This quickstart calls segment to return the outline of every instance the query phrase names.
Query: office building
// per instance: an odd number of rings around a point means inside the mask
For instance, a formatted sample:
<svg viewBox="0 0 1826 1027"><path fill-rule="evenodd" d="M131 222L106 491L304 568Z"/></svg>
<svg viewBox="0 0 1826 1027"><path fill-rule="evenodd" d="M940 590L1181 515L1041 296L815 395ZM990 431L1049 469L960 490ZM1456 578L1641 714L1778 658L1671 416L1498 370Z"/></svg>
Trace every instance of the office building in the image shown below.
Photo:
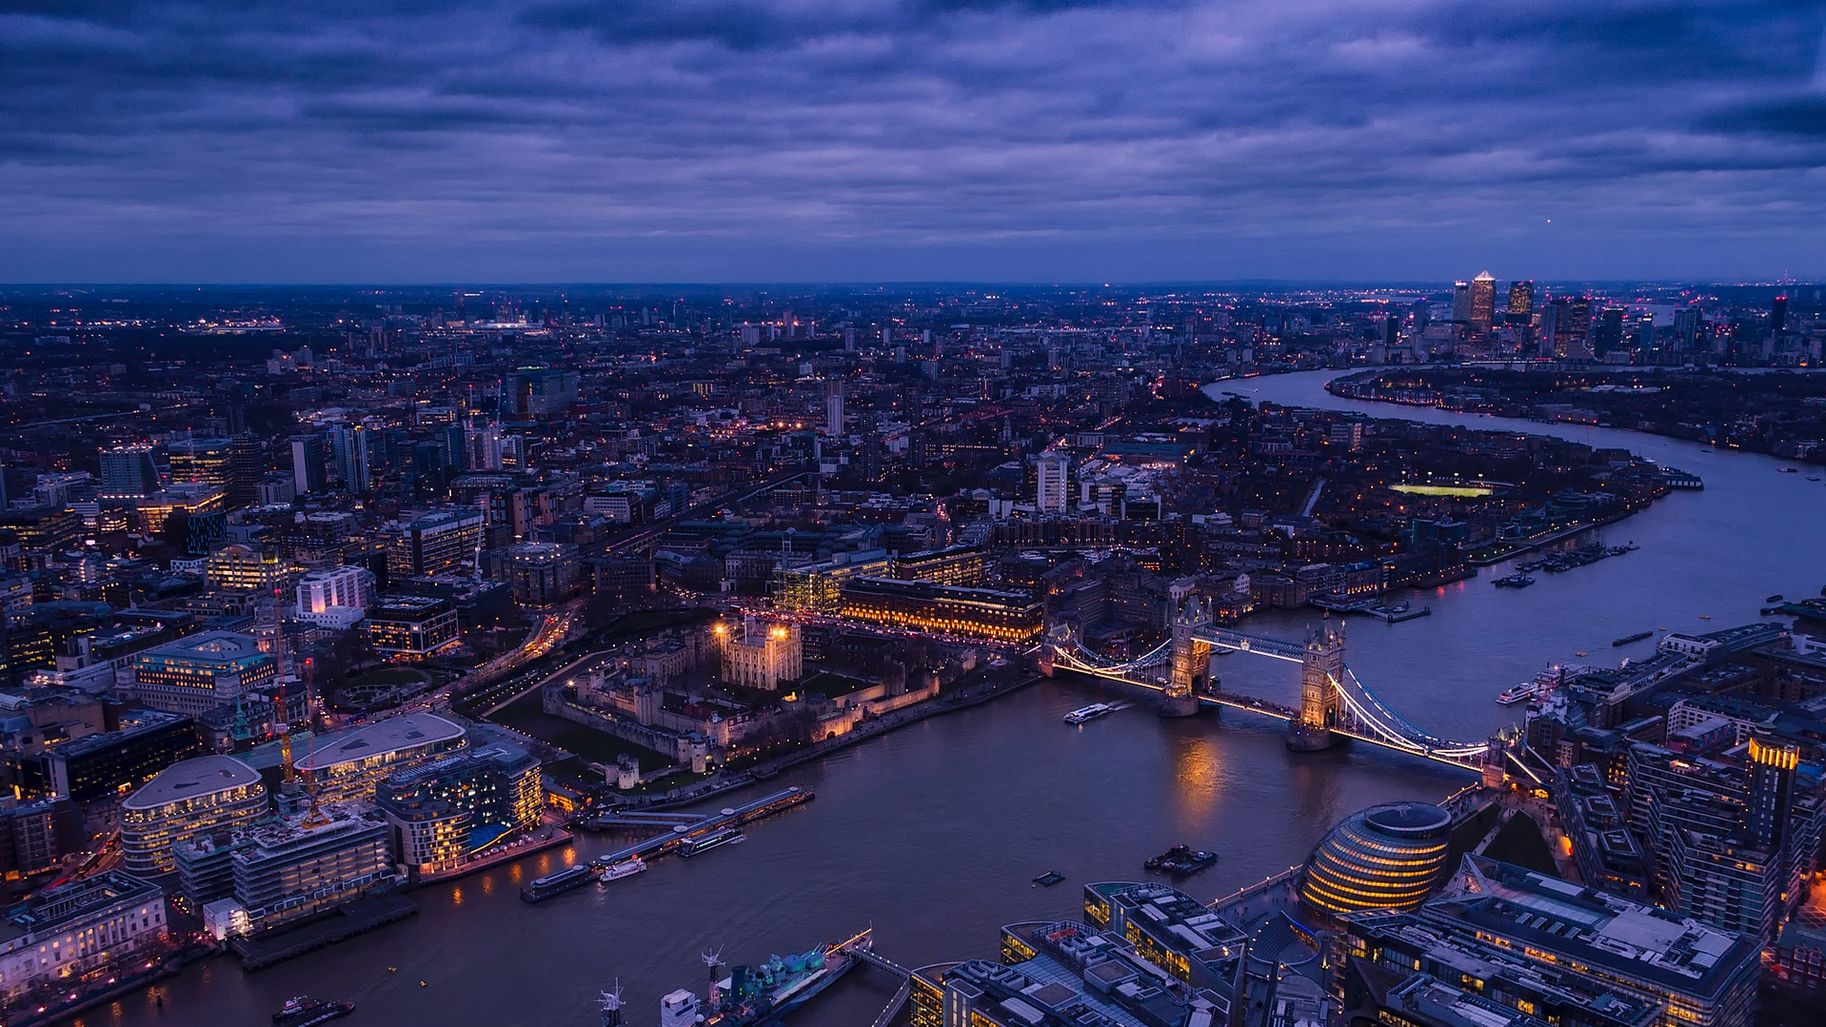
<svg viewBox="0 0 1826 1027"><path fill-rule="evenodd" d="M429 713L410 713L314 739L307 752L295 756L295 771L305 779L321 802L370 801L374 796L376 783L394 771L466 746L466 729L449 719Z"/></svg>
<svg viewBox="0 0 1826 1027"><path fill-rule="evenodd" d="M366 616L366 610L376 602L376 585L373 572L355 565L309 571L299 578L296 588L296 615L300 621L343 630L352 627Z"/></svg>
<svg viewBox="0 0 1826 1027"><path fill-rule="evenodd" d="M1042 514L1067 512L1069 506L1070 494L1069 474L1071 462L1068 455L1058 451L1049 451L1041 454L1036 460L1036 510Z"/></svg>
<svg viewBox="0 0 1826 1027"><path fill-rule="evenodd" d="M483 542L485 516L482 511L473 509L454 509L426 513L409 520L394 523L383 534L389 577L395 579L421 575L437 575L475 571L478 552Z"/></svg>
<svg viewBox="0 0 1826 1027"><path fill-rule="evenodd" d="M1494 322L1495 300L1495 277L1487 270L1482 272L1473 279L1470 289L1470 303L1468 320L1475 331L1489 332Z"/></svg>
<svg viewBox="0 0 1826 1027"><path fill-rule="evenodd" d="M1753 1022L1761 948L1755 939L1585 887L1478 856L1466 856L1443 892L1413 912L1363 912L1345 916L1330 963L1339 970L1346 1014L1364 1015L1379 1006L1376 995L1419 974L1475 989L1483 998L1564 1027L1740 1027Z"/></svg>
<svg viewBox="0 0 1826 1027"><path fill-rule="evenodd" d="M251 690L272 680L277 673L273 656L261 651L253 635L211 630L140 652L133 664L134 690L141 701L154 709L198 716L220 706L234 704Z"/></svg>
<svg viewBox="0 0 1826 1027"><path fill-rule="evenodd" d="M1462 280L1454 281L1452 296L1452 321L1468 323L1471 319L1472 313L1472 283Z"/></svg>
<svg viewBox="0 0 1826 1027"><path fill-rule="evenodd" d="M141 877L174 873L173 847L196 836L236 828L263 816L267 810L267 793L258 773L241 760L223 754L186 759L170 766L132 794L121 804L121 841L124 869Z"/></svg>
<svg viewBox="0 0 1826 1027"><path fill-rule="evenodd" d="M546 543L521 543L509 548L505 556L504 565L514 602L528 606L548 606L568 600L576 594L581 566L577 548L568 544Z"/></svg>
<svg viewBox="0 0 1826 1027"><path fill-rule="evenodd" d="M1378 806L1355 813L1334 826L1314 849L1300 876L1300 896L1307 904L1333 914L1373 909L1414 909L1424 901L1447 870L1447 845L1452 825L1449 813L1429 804L1403 803Z"/></svg>
<svg viewBox="0 0 1826 1027"><path fill-rule="evenodd" d="M58 869L64 856L85 846L90 836L83 828L82 810L68 799L47 798L25 801L7 796L0 799L0 878L13 881Z"/></svg>
<svg viewBox="0 0 1826 1027"><path fill-rule="evenodd" d="M366 493L372 489L371 459L372 433L363 423L338 423L328 429L332 461L337 479L343 488L351 492Z"/></svg>
<svg viewBox="0 0 1826 1027"><path fill-rule="evenodd" d="M276 548L232 543L210 553L206 560L204 572L205 579L211 589L271 594L282 586L290 571L289 566Z"/></svg>
<svg viewBox="0 0 1826 1027"><path fill-rule="evenodd" d="M10 770L14 785L26 797L56 796L81 803L103 798L121 798L175 761L200 754L202 746L197 727L189 717L153 710L118 714L114 728L45 749L42 753L16 760Z"/></svg>
<svg viewBox="0 0 1826 1027"><path fill-rule="evenodd" d="M566 412L578 399L579 374L574 371L535 367L516 369L503 377L500 396L500 413L503 418L511 420L544 419Z"/></svg>
<svg viewBox="0 0 1826 1027"><path fill-rule="evenodd" d="M370 643L381 655L415 661L422 660L459 640L459 619L456 609L449 600L424 596L398 595L381 599L366 610L366 631Z"/></svg>
<svg viewBox="0 0 1826 1027"><path fill-rule="evenodd" d="M122 445L100 451L100 483L98 494L103 499L116 498L143 497L154 495L162 489L153 449L150 445Z"/></svg>
<svg viewBox="0 0 1826 1027"><path fill-rule="evenodd" d="M394 855L404 870L415 877L447 871L461 865L470 854L538 825L541 816L542 794L539 760L517 746L505 743L493 743L390 774L376 785L376 805L389 824Z"/></svg>
<svg viewBox="0 0 1826 1027"><path fill-rule="evenodd" d="M1535 292L1533 280L1518 280L1512 283L1508 293L1507 320L1512 323L1525 326L1529 323L1534 310Z"/></svg>
<svg viewBox="0 0 1826 1027"><path fill-rule="evenodd" d="M224 438L188 438L172 443L167 447L172 481L199 483L222 489L228 507L248 506L254 502L257 482L265 469L265 459L259 440L253 435L244 433Z"/></svg>
<svg viewBox="0 0 1826 1027"><path fill-rule="evenodd" d="M322 435L302 435L293 437L289 441L293 487L297 496L303 496L323 491L324 486L325 458Z"/></svg>
<svg viewBox="0 0 1826 1027"><path fill-rule="evenodd" d="M719 645L722 661L722 681L741 687L772 691L799 680L803 675L803 643L799 626L794 623L764 624L754 617L746 617L739 631L731 630L726 623L717 623L712 631Z"/></svg>
<svg viewBox="0 0 1826 1027"><path fill-rule="evenodd" d="M169 936L165 893L157 886L118 871L109 871L52 888L7 911L0 923L0 999L9 1004L46 987L66 987L113 970L167 955Z"/></svg>

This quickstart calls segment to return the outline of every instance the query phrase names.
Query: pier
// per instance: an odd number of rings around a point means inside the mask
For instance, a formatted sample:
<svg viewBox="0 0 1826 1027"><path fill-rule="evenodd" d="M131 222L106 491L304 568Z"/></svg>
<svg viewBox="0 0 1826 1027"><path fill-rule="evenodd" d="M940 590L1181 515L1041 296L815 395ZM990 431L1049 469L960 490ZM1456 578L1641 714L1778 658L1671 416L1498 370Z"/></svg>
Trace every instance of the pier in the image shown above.
<svg viewBox="0 0 1826 1027"><path fill-rule="evenodd" d="M683 841L702 837L723 829L742 826L788 810L811 800L816 795L810 789L792 786L741 806L727 809L718 814L702 816L685 823L672 823L667 833L654 836L600 857L595 861L600 864L613 864L637 857L647 860L675 853ZM691 815L671 814L644 814L650 816L677 818Z"/></svg>

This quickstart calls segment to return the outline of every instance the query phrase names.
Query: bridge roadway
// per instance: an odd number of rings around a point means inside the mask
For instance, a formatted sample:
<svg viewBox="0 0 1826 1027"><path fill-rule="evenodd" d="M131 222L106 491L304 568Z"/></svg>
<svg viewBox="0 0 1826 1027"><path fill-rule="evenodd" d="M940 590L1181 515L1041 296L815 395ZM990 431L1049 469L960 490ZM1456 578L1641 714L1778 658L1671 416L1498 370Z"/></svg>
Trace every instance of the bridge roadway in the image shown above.
<svg viewBox="0 0 1826 1027"><path fill-rule="evenodd" d="M1482 773L1482 761L1473 761L1461 756L1442 754L1410 741L1405 744L1398 744L1386 738L1354 730L1346 726L1334 726L1329 729L1331 734L1371 744L1394 751L1425 758L1437 763L1474 773ZM1213 636L1222 636L1224 648L1297 663L1304 655L1303 647L1284 642L1215 629L1198 632L1201 638L1220 644ZM1201 707L1236 709L1289 723L1300 715L1297 709L1268 700L1232 693L1202 693L1195 696ZM1108 668L1100 667L1068 656L1057 665L1065 669L1160 693L1167 687L1162 683L1126 676L1121 669L1136 667L1134 662ZM1289 650L1300 652L1300 657L1289 657L1281 653Z"/></svg>

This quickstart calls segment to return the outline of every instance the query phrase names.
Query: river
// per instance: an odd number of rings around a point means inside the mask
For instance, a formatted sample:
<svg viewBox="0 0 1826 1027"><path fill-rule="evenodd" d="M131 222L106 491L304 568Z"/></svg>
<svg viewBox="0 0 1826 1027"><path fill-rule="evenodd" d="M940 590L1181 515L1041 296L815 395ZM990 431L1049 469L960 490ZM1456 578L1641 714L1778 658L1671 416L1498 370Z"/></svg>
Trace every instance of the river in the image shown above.
<svg viewBox="0 0 1826 1027"><path fill-rule="evenodd" d="M643 875L529 906L518 899L519 882L622 841L586 835L574 847L415 894L424 911L413 919L252 975L219 957L164 984L165 1007L140 994L80 1018L84 1025L261 1025L285 997L300 992L355 999L361 1007L348 1024L595 1024L594 996L619 978L626 990L630 1025L653 1024L659 995L681 985L702 992L701 950L719 947L727 961L752 961L875 925L878 949L906 965L996 954L996 927L1016 920L1075 915L1083 882L1137 877L1141 860L1179 841L1221 852L1221 861L1185 887L1210 899L1298 862L1331 823L1366 804L1399 799L1435 799L1467 782L1464 774L1364 747L1307 755L1286 753L1278 725L1238 714L1160 721L1143 702L1077 729L1061 724L1062 714L1093 699L1131 700L1104 685L1062 677L968 711L933 718L769 781L814 787L817 801L751 829L747 842L691 861L665 860ZM1653 627L1700 630L1753 620L1766 593L1812 594L1826 579L1818 538L1826 510L1826 486L1776 472L1779 461L1629 433L1359 403L1329 396L1324 371L1217 384L1253 399L1567 437L1589 444L1624 447L1704 476L1705 492L1676 494L1607 531L1610 541L1636 540L1641 551L1542 580L1530 590L1497 590L1488 583L1503 567L1424 597L1434 615L1391 627L1360 618L1349 627L1350 663L1364 681L1421 725L1441 734L1480 738L1512 717L1490 697L1554 660L1586 649L1594 662L1647 651L1649 643L1612 650L1610 639ZM895 987L876 970L860 969L793 1021L804 1027L855 1027L868 1022ZM1236 654L1216 661L1225 687L1288 700L1297 692L1297 672L1287 665ZM1289 611L1251 619L1245 631L1297 638L1314 617ZM1052 890L1030 886L1030 878L1051 868L1068 879Z"/></svg>

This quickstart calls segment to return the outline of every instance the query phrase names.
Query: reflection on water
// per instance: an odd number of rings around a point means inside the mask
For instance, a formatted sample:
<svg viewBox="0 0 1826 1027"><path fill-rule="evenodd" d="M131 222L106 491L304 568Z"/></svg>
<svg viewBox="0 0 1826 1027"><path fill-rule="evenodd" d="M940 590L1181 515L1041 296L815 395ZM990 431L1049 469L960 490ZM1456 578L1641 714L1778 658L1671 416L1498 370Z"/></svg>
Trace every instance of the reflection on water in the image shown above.
<svg viewBox="0 0 1826 1027"><path fill-rule="evenodd" d="M817 801L754 828L745 844L531 906L519 900L518 884L562 866L553 853L417 893L421 915L253 975L220 958L170 980L163 1012L143 993L82 1022L124 1027L263 1023L286 996L303 992L358 1000L361 1024L486 1023L593 1024L596 992L618 977L626 987L630 1023L652 1023L659 994L701 984L700 950L716 946L738 963L844 936L872 921L880 950L906 965L994 954L997 927L1020 920L1075 916L1083 882L1140 877L1142 860L1177 842L1219 852L1221 862L1184 886L1209 900L1297 863L1337 818L1379 801L1436 800L1468 782L1464 774L1359 745L1311 755L1286 752L1281 725L1238 712L1162 721L1145 701L1072 731L1059 718L1087 702L1132 699L1111 687L1062 677L966 712L936 717L767 783L814 787ZM1821 586L1819 559L1794 559L1797 540L1814 539L1826 513L1826 487L1774 472L1775 461L1597 429L1566 428L1579 442L1627 446L1705 477L1705 492L1677 494L1612 529L1643 548L1518 590L1493 589L1485 576L1420 595L1434 615L1392 626L1361 618L1349 629L1349 664L1379 694L1426 729L1480 738L1513 717L1493 695L1580 648L1610 659L1646 654L1653 643L1611 649L1610 639L1660 625L1693 630L1751 620L1766 593L1811 594ZM854 973L794 1020L795 1027L853 1027L870 1021L894 987L870 973ZM1224 687L1284 702L1297 700L1298 669L1242 654L1218 659ZM1320 374L1228 384L1286 402L1366 409L1325 395ZM1317 618L1313 611L1274 611L1250 621L1249 632L1298 639ZM584 835L562 853L566 863L626 845L620 835ZM1059 888L1033 888L1029 879L1051 868L1068 877ZM1402 407L1400 416L1445 423L1451 415ZM1478 428L1553 429L1478 417Z"/></svg>

